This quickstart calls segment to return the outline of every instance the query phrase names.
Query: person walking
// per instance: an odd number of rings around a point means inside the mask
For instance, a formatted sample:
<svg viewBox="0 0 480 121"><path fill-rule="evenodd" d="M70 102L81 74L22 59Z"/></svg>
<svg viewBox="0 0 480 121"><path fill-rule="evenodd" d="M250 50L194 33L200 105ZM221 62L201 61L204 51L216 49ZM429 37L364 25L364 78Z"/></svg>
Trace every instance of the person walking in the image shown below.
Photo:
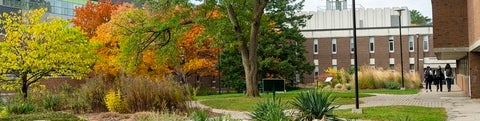
<svg viewBox="0 0 480 121"><path fill-rule="evenodd" d="M430 93L432 91L431 89L431 85L434 79L433 78L433 73L430 67L431 66L427 66L426 70L424 72L425 88L427 93L430 89Z"/></svg>
<svg viewBox="0 0 480 121"><path fill-rule="evenodd" d="M443 81L445 77L443 71L442 73L442 69L440 65L439 64L438 70L437 68L434 72L434 81L436 82L434 82L436 85L437 93L440 90L441 93L443 90Z"/></svg>
<svg viewBox="0 0 480 121"><path fill-rule="evenodd" d="M450 65L451 64L447 64L445 67L445 78L448 92L452 91L451 90L451 85L453 81L454 77L453 75L453 71Z"/></svg>

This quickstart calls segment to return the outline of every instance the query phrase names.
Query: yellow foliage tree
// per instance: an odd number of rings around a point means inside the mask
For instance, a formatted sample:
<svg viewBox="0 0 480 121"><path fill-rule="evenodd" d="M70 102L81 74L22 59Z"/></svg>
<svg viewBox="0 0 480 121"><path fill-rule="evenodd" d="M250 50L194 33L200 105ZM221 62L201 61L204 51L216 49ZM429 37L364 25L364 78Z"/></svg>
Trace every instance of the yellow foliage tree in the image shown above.
<svg viewBox="0 0 480 121"><path fill-rule="evenodd" d="M75 78L81 78L91 71L91 66L95 63L97 59L95 55L95 43L89 43L80 29L71 27L68 21L57 18L44 21L43 17L46 9L38 9L36 10L21 12L14 12L10 14L4 13L0 18L0 23L7 34L4 40L0 41L0 87L10 89L21 89L24 99L27 99L28 88L42 78L50 76L71 76Z"/></svg>

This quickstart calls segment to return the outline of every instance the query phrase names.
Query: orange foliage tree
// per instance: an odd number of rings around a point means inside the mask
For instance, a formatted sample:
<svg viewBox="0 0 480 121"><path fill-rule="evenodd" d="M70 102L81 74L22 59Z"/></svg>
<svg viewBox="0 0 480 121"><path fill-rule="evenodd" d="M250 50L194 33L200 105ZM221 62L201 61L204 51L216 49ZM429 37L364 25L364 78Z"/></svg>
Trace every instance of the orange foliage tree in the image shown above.
<svg viewBox="0 0 480 121"><path fill-rule="evenodd" d="M107 22L101 25L97 28L96 35L92 38L92 42L98 42L103 45L96 51L100 58L99 62L95 64L94 68L95 72L101 74L105 74L106 78L111 80L117 77L120 71L126 72L126 67L120 63L118 58L122 51L120 51L119 39L123 37L122 34L118 34L116 30L120 29L116 23L122 21L126 20L121 18L124 14L135 10L132 4L127 3L119 5L117 10L112 12L111 22ZM131 72L131 74L134 74L149 77L152 79L164 79L164 75L170 74L172 71L168 68L170 64L166 63L160 64L155 61L157 57L153 50L149 49L142 52L142 61L137 64L135 68Z"/></svg>
<svg viewBox="0 0 480 121"><path fill-rule="evenodd" d="M82 31L86 32L88 37L91 38L96 35L95 34L98 26L102 25L104 23L108 22L111 18L111 16L112 12L116 10L119 5L120 4L115 4L110 1L112 0L100 0L96 3L91 2L93 1L88 1L85 5L81 7L77 7L74 9L75 13L75 17L72 20L72 21L74 25L79 27L83 30Z"/></svg>
<svg viewBox="0 0 480 121"><path fill-rule="evenodd" d="M186 32L181 40L177 42L177 46L183 49L183 53L182 53L184 61L182 68L183 76L189 76L193 74L197 74L197 76L215 76L218 72L215 66L217 65L218 61L218 56L220 48L212 46L212 39L208 39L208 38L203 41L199 41L197 38L203 33L204 27L197 25L191 25L191 28Z"/></svg>

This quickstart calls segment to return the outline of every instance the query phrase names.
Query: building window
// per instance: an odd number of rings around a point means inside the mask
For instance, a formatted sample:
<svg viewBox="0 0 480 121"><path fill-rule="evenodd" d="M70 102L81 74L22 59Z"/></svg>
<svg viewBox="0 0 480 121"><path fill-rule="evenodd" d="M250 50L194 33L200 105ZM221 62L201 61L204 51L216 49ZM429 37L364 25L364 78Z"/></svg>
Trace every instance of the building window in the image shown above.
<svg viewBox="0 0 480 121"><path fill-rule="evenodd" d="M423 36L423 50L426 52L428 52L429 48L429 43L428 39L429 41L428 35L424 35L426 36Z"/></svg>
<svg viewBox="0 0 480 121"><path fill-rule="evenodd" d="M375 59L374 58L370 58L370 66L375 67Z"/></svg>
<svg viewBox="0 0 480 121"><path fill-rule="evenodd" d="M374 37L370 37L369 40L369 47L370 53L374 53L375 52L374 41Z"/></svg>
<svg viewBox="0 0 480 121"><path fill-rule="evenodd" d="M337 59L332 59L332 69L338 70L337 69Z"/></svg>
<svg viewBox="0 0 480 121"><path fill-rule="evenodd" d="M395 65L394 67L395 63L395 59L393 58L389 58L389 67L391 70L395 70Z"/></svg>
<svg viewBox="0 0 480 121"><path fill-rule="evenodd" d="M315 66L314 73L314 78L318 78L319 73L319 69L318 66Z"/></svg>
<svg viewBox="0 0 480 121"><path fill-rule="evenodd" d="M336 40L334 37L332 40L332 53L335 54L336 54L337 50L337 45L336 47L337 43L336 45Z"/></svg>
<svg viewBox="0 0 480 121"><path fill-rule="evenodd" d="M350 59L351 63L351 66L355 66L355 62L354 59Z"/></svg>
<svg viewBox="0 0 480 121"><path fill-rule="evenodd" d="M389 47L389 52L394 52L394 37L392 36L389 37L389 43L388 41Z"/></svg>
<svg viewBox="0 0 480 121"><path fill-rule="evenodd" d="M415 67L414 64L409 64L409 68L411 71L415 70L414 67Z"/></svg>
<svg viewBox="0 0 480 121"><path fill-rule="evenodd" d="M414 36L409 36L408 44L409 46L409 50L410 52L414 52Z"/></svg>
<svg viewBox="0 0 480 121"><path fill-rule="evenodd" d="M314 59L314 65L317 66L319 65L319 63L318 59Z"/></svg>
<svg viewBox="0 0 480 121"><path fill-rule="evenodd" d="M314 54L318 54L318 39L314 39L314 47L313 45Z"/></svg>
<svg viewBox="0 0 480 121"><path fill-rule="evenodd" d="M390 71L391 70L395 70L395 68L394 64L389 64Z"/></svg>
<svg viewBox="0 0 480 121"><path fill-rule="evenodd" d="M350 52L353 53L354 53L354 39L352 38L350 38Z"/></svg>

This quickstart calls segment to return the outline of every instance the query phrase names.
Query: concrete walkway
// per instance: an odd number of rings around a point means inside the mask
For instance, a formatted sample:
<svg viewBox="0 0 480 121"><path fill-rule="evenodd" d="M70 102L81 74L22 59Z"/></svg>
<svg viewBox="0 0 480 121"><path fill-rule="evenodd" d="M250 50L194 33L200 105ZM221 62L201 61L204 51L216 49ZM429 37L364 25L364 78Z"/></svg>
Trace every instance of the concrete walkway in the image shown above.
<svg viewBox="0 0 480 121"><path fill-rule="evenodd" d="M375 94L376 96L361 98L360 97L360 101L363 102L360 106L360 108L365 107L381 106L396 105L410 105L414 106L435 107L442 107L446 109L448 117L447 121L480 121L480 99L471 99L465 96L456 85L452 85L452 91L447 93L446 89L446 85L443 86L444 92L435 92L436 88L432 87L433 92L427 92L423 88L420 93L411 95L395 95L379 94ZM249 112L232 111L220 109L212 109L195 101L191 105L195 107L205 108L213 110L212 112L230 115L236 119L246 120L250 120ZM342 105L339 109L350 109L355 108L355 105Z"/></svg>

